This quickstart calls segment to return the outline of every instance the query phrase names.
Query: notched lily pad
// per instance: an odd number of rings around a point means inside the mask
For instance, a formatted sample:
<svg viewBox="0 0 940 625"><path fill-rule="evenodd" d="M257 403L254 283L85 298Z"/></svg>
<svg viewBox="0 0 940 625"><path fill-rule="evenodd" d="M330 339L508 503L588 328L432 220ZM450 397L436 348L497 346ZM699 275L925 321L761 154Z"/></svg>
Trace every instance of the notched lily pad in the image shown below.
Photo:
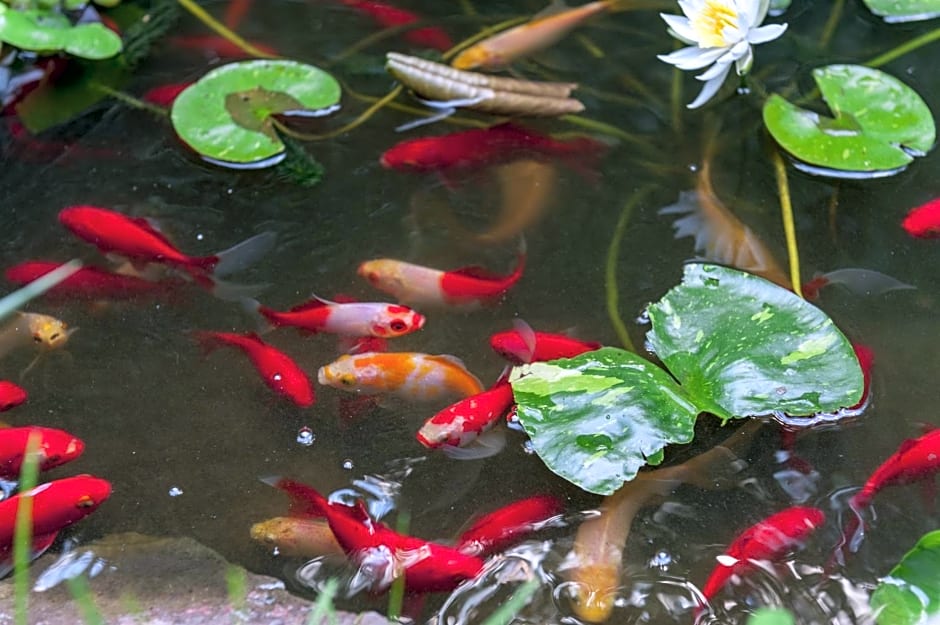
<svg viewBox="0 0 940 625"><path fill-rule="evenodd" d="M940 612L940 530L935 530L924 535L880 583L872 595L870 603L879 625L909 625L932 622Z"/></svg>
<svg viewBox="0 0 940 625"><path fill-rule="evenodd" d="M571 358L517 367L513 373L512 384L519 418L538 455L552 471L590 492L608 495L636 476L637 471L647 463L657 464L662 461L662 451L668 444L691 442L694 432L694 422L699 411L667 373L650 362L624 350L607 347Z"/></svg>
<svg viewBox="0 0 940 625"><path fill-rule="evenodd" d="M825 101L833 113L833 117L822 116L815 112L800 108L775 94L768 98L763 109L764 122L774 139L787 151L811 167L802 167L811 172L843 177L889 175L900 171L917 156L924 156L933 146L936 135L935 122L927 105L915 91L897 79L879 70L856 65L831 65L813 70L813 76Z"/></svg>
<svg viewBox="0 0 940 625"><path fill-rule="evenodd" d="M723 266L690 262L685 267L683 281L647 310L653 327L646 338L657 355L679 381L688 397L703 410L725 419L772 414L779 411L795 416L831 412L860 402L863 389L863 376L852 346L825 313L788 290L759 277Z"/></svg>
<svg viewBox="0 0 940 625"><path fill-rule="evenodd" d="M883 18L886 22L893 23L916 21L931 19L940 16L940 0L864 0L865 4L872 13Z"/></svg>
<svg viewBox="0 0 940 625"><path fill-rule="evenodd" d="M283 114L320 115L336 110L340 97L340 86L332 76L316 67L293 61L279 60L253 60L225 65L211 71L181 93L174 101L171 113L172 122L180 138L205 158L219 163L247 167L262 167L276 164L284 156L284 147L273 128L271 115Z"/></svg>

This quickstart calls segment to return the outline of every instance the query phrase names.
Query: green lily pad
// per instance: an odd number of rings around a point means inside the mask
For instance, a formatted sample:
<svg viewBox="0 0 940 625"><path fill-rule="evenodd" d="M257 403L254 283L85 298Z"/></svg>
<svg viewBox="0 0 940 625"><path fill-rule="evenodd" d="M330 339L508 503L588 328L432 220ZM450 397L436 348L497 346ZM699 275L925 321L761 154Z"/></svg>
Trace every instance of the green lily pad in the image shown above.
<svg viewBox="0 0 940 625"><path fill-rule="evenodd" d="M672 443L686 443L692 440L695 420L699 410L665 371L630 352L607 347L571 358L516 367L511 380L519 418L538 455L552 471L590 492L608 495L636 476L637 471L650 460L661 461L663 448Z"/></svg>
<svg viewBox="0 0 940 625"><path fill-rule="evenodd" d="M924 101L914 90L895 78L878 70L856 65L831 65L813 70L813 76L824 99L834 114L832 118L796 106L775 94L768 98L763 109L763 119L772 136L786 150L801 161L830 171L817 172L838 176L842 172L859 175L888 175L901 170L917 156L922 156L933 147L936 134L934 119Z"/></svg>
<svg viewBox="0 0 940 625"><path fill-rule="evenodd" d="M912 625L916 623L926 623L930 617L935 617L940 611L940 530L935 530L924 535L880 583L869 600L879 625Z"/></svg>
<svg viewBox="0 0 940 625"><path fill-rule="evenodd" d="M795 621L793 615L785 609L779 608L759 608L747 619L747 625L795 625Z"/></svg>
<svg viewBox="0 0 940 625"><path fill-rule="evenodd" d="M0 40L11 45L24 50L43 52L65 51L76 56L91 59L103 59L113 57L121 51L122 42L119 36L102 25L97 23L72 25L66 17L53 11L16 11L0 3Z"/></svg>
<svg viewBox="0 0 940 625"><path fill-rule="evenodd" d="M863 390L863 376L852 346L825 313L788 290L757 276L722 266L702 263L685 264L683 281L647 310L653 327L646 337L656 354L679 381L687 396L703 411L710 412L724 419L772 414L779 411L795 416L834 411L860 402Z"/></svg>
<svg viewBox="0 0 940 625"><path fill-rule="evenodd" d="M864 0L865 4L872 13L885 19L886 22L894 23L925 20L940 16L940 0Z"/></svg>
<svg viewBox="0 0 940 625"><path fill-rule="evenodd" d="M248 167L269 166L277 163L284 156L284 145L277 136L271 120L272 114L325 114L338 108L341 87L333 77L319 68L294 61L280 60L254 60L225 65L211 71L181 93L174 102L171 113L172 123L180 138L201 155L211 160Z"/></svg>

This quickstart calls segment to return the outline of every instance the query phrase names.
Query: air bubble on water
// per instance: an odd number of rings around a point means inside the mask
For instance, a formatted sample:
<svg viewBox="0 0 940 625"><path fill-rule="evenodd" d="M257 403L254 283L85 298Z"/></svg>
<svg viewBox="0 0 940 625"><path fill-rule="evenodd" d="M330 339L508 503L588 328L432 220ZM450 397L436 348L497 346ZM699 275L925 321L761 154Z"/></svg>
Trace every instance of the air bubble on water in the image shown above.
<svg viewBox="0 0 940 625"><path fill-rule="evenodd" d="M698 165L695 163L690 163L688 166L688 170L693 173L697 172L698 170Z"/></svg>
<svg viewBox="0 0 940 625"><path fill-rule="evenodd" d="M354 468L354 464L352 460L347 458L342 463L342 468L346 470L351 470Z"/></svg>
<svg viewBox="0 0 940 625"><path fill-rule="evenodd" d="M196 237L197 241L201 241L204 239L204 235L201 233L197 233Z"/></svg>
<svg viewBox="0 0 940 625"><path fill-rule="evenodd" d="M308 427L304 426L298 431L296 441L301 445L307 447L312 446L316 439L316 434Z"/></svg>
<svg viewBox="0 0 940 625"><path fill-rule="evenodd" d="M535 450L534 445L531 440L526 440L522 445L523 452L530 455L534 454Z"/></svg>
<svg viewBox="0 0 940 625"><path fill-rule="evenodd" d="M653 555L649 562L649 568L657 568L664 572L668 570L669 566L674 562L672 555L667 551L661 550Z"/></svg>
<svg viewBox="0 0 940 625"><path fill-rule="evenodd" d="M168 493L170 497L175 497L179 496L183 494L183 490L176 486L174 486L169 489Z"/></svg>

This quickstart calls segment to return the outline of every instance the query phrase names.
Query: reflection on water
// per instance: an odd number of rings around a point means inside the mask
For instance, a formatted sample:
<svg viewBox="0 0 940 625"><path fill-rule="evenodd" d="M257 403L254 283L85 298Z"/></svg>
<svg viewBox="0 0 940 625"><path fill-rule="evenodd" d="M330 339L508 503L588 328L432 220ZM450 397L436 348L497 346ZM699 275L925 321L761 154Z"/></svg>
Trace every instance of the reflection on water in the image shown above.
<svg viewBox="0 0 940 625"><path fill-rule="evenodd" d="M63 146L50 154L11 139L3 146L0 262L4 268L29 260L104 262L56 223L57 212L67 205L92 204L159 220L165 232L187 253L206 254L265 231L278 234L277 248L237 277L246 285L271 285L259 298L277 309L318 294L343 293L368 302L380 295L355 273L365 259L391 257L442 269L479 264L502 271L513 264L517 230L526 232L527 272L500 304L472 312L433 311L421 332L394 339L393 350L456 355L487 385L504 367L486 341L520 317L534 328L617 344L604 306L603 269L611 231L628 197L648 181L657 189L631 216L618 267L622 316L630 320L679 280L682 262L694 254L690 239L673 239L671 219L657 213L696 183L695 167L701 164L703 112L684 115L680 132L670 126L670 70L652 59L671 45L655 11L602 17L581 31L605 55L601 59L573 37L517 68L532 77L582 80L593 89L582 96L591 117L642 136L642 146L612 139L594 185L569 168L538 159L482 175L462 174L454 179L384 170L379 155L403 138L452 131L442 124L401 136L392 129L410 116L383 110L359 130L308 147L327 169L323 183L311 190L285 183L273 172L219 170L186 153L165 123L113 103L99 107L77 122L42 137ZM460 462L424 450L413 436L438 405L365 406L354 418L340 418L341 391L319 386L317 405L303 410L271 396L247 361L221 357L204 360L187 336L193 330L250 332L255 322L239 306L193 288L163 296L116 301L38 300L26 308L80 327L64 348L69 358L43 358L24 378L30 401L4 416L14 425L36 424L66 429L86 441L85 456L50 477L89 472L112 480L115 492L97 513L67 533L80 542L119 531L192 536L254 570L282 577L297 592L315 594L330 576L369 588L362 575L388 576L380 556L370 571L354 571L340 560L289 558L249 539L252 524L285 513L285 500L258 477L288 475L345 501L364 500L371 514L391 525L407 510L410 533L446 543L478 514L533 494L550 493L567 500L567 526L545 528L532 539L489 559L481 577L429 600L417 619L444 624L476 623L531 579L538 588L516 622L577 624L563 567L584 511L596 510L601 500L564 483L544 467L518 431L510 431L505 451L489 459ZM874 468L925 423L936 423L938 276L933 242L909 240L898 224L905 211L935 194L940 151L935 150L896 176L879 180L833 180L790 170L804 278L840 267L868 267L918 287L865 297L836 289L822 291L818 304L852 337L875 351L871 403L852 421L836 420L784 444L778 424L768 423L742 457L746 464L730 490L708 493L684 485L637 513L627 541L610 623L689 623L702 598L700 588L723 550L743 528L795 503L820 507L830 519L803 550L734 579L699 616L699 623L742 623L759 605L786 605L803 623L870 623L867 594L922 533L937 528L937 515L906 486L882 493L867 514L866 537L843 565L824 571L847 512L846 502ZM710 173L715 192L778 259L784 258L775 188L755 103L741 96L707 112L726 118ZM323 64L373 30L371 24L327 3L285 2L254 9L243 33L300 59ZM860 3L850 3L827 56L865 58L913 36L872 20ZM134 94L163 82L192 80L219 61L164 45L127 87ZM391 83L380 70L387 49L407 50L407 42L390 38L331 65L359 91L381 95ZM337 357L334 338L282 332L265 336L310 374ZM777 68L769 88L792 83L809 90L804 45L788 39L761 49L760 65ZM926 48L889 66L940 112L940 92L929 89L938 49ZM813 33L826 19L828 3L796 3L787 16L791 32ZM726 437L712 418L702 416L694 449L674 451L682 461ZM2 377L15 379L36 354L19 348L2 358ZM352 119L365 105L347 96L338 118L312 121L326 129ZM386 599L350 592L341 607L385 609ZM506 180L511 174L546 183L539 197L527 197ZM478 19L444 19L455 37L476 33ZM532 124L544 134L579 130L558 120ZM60 567L93 567L79 545ZM534 2L499 3L500 14L531 13ZM643 88L629 104L595 94L624 94L629 84ZM504 201L532 200L526 215L508 215ZM441 18L443 4L401 1ZM202 32L188 19L182 29ZM635 340L644 328L631 324Z"/></svg>

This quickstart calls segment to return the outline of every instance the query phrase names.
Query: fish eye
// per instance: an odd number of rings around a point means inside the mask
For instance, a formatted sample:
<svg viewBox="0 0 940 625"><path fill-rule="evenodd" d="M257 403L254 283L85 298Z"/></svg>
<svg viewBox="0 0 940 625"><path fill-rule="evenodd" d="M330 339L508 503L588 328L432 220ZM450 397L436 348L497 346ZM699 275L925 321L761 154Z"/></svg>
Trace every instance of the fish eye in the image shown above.
<svg viewBox="0 0 940 625"><path fill-rule="evenodd" d="M93 506L95 502L92 497L86 495L82 497L76 502L76 506L80 508L87 508Z"/></svg>
<svg viewBox="0 0 940 625"><path fill-rule="evenodd" d="M42 342L42 338L40 335L36 334L37 335L33 335L33 340L36 342L40 343Z"/></svg>
<svg viewBox="0 0 940 625"><path fill-rule="evenodd" d="M373 271L369 271L366 276L367 280L372 283L375 283L379 281L379 275L377 272Z"/></svg>
<svg viewBox="0 0 940 625"><path fill-rule="evenodd" d="M349 375L344 375L340 377L340 381L342 385L348 386L353 385L354 381L353 377Z"/></svg>
<svg viewBox="0 0 940 625"><path fill-rule="evenodd" d="M407 326L401 319L396 319L389 324L391 329L396 332L401 332L407 329Z"/></svg>

